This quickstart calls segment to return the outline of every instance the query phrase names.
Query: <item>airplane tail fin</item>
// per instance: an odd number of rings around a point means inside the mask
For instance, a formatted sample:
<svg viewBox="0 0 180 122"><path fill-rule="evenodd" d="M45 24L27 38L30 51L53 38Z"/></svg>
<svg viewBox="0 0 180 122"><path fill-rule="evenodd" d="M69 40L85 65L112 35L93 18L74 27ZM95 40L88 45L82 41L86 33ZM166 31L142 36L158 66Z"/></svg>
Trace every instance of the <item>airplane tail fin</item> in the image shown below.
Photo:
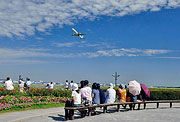
<svg viewBox="0 0 180 122"><path fill-rule="evenodd" d="M85 39L83 35L80 35L80 39Z"/></svg>

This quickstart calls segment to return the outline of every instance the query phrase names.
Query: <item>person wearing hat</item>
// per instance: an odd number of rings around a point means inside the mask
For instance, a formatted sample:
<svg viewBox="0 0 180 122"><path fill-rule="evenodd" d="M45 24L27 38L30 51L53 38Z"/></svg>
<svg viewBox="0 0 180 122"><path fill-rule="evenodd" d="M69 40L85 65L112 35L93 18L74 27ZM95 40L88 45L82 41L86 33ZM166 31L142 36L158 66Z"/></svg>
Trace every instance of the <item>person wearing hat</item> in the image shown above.
<svg viewBox="0 0 180 122"><path fill-rule="evenodd" d="M72 88L72 99L74 103L74 105L72 106L76 107L80 107L81 105L81 96L79 92L78 85L75 83L73 83Z"/></svg>
<svg viewBox="0 0 180 122"><path fill-rule="evenodd" d="M119 102L126 102L126 92L125 85L124 84L120 84L118 89L117 90L117 95Z"/></svg>
<svg viewBox="0 0 180 122"><path fill-rule="evenodd" d="M116 92L113 88L113 84L111 83L110 82L109 87L106 92L106 98L105 103L114 103L116 98Z"/></svg>

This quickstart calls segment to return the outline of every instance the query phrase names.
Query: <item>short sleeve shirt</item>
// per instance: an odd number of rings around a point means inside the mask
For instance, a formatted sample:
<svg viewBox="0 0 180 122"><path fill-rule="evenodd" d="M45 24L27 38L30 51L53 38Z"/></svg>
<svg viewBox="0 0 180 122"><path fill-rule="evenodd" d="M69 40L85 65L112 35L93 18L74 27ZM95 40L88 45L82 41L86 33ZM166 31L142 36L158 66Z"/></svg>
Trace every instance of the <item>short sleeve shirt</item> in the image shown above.
<svg viewBox="0 0 180 122"><path fill-rule="evenodd" d="M92 101L92 97L91 94L92 96L91 92L92 94L92 89L91 88L86 86L87 87L84 87L80 89L80 93L82 98L86 98L87 100Z"/></svg>
<svg viewBox="0 0 180 122"><path fill-rule="evenodd" d="M81 104L81 95L75 91L72 91L72 95L74 98L74 104Z"/></svg>
<svg viewBox="0 0 180 122"><path fill-rule="evenodd" d="M98 89L93 89L92 92L93 95L94 93L94 97L92 103L95 104L100 104L100 94Z"/></svg>

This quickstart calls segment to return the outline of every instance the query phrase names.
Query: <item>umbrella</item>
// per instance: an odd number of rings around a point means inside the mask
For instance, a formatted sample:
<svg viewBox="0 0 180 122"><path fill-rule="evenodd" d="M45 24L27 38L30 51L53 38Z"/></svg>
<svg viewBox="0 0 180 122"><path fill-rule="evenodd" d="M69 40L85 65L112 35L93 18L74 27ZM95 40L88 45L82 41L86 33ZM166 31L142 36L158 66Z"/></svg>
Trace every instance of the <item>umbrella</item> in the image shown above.
<svg viewBox="0 0 180 122"><path fill-rule="evenodd" d="M150 97L150 93L149 89L146 85L142 84L140 84L141 86L142 92L144 92L146 96L147 95L149 97Z"/></svg>
<svg viewBox="0 0 180 122"><path fill-rule="evenodd" d="M130 81L129 84L129 92L133 95L135 96L140 94L141 90L141 86L139 82L138 84L138 82L134 80L135 81Z"/></svg>

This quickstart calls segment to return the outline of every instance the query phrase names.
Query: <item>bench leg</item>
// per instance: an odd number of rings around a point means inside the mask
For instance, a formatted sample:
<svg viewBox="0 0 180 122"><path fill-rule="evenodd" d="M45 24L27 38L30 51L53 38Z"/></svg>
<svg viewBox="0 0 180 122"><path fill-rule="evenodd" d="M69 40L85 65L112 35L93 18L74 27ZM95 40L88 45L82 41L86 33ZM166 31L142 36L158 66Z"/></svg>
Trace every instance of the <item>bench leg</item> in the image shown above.
<svg viewBox="0 0 180 122"><path fill-rule="evenodd" d="M159 103L157 103L157 108L159 108Z"/></svg>
<svg viewBox="0 0 180 122"><path fill-rule="evenodd" d="M146 103L144 103L144 110L146 107Z"/></svg>
<svg viewBox="0 0 180 122"><path fill-rule="evenodd" d="M107 111L107 106L104 106L103 109L103 113L106 113Z"/></svg>
<svg viewBox="0 0 180 122"><path fill-rule="evenodd" d="M67 110L65 110L65 120L69 120L69 111Z"/></svg>
<svg viewBox="0 0 180 122"><path fill-rule="evenodd" d="M170 108L172 108L172 102L170 102Z"/></svg>
<svg viewBox="0 0 180 122"><path fill-rule="evenodd" d="M91 116L92 112L92 108L89 108L88 111L88 116Z"/></svg>
<svg viewBox="0 0 180 122"><path fill-rule="evenodd" d="M121 111L120 110L120 105L117 105L117 112Z"/></svg>
<svg viewBox="0 0 180 122"><path fill-rule="evenodd" d="M70 121L71 120L74 120L74 110L70 110L69 113L70 118L69 116Z"/></svg>
<svg viewBox="0 0 180 122"><path fill-rule="evenodd" d="M138 103L138 110L140 110L140 103Z"/></svg>

